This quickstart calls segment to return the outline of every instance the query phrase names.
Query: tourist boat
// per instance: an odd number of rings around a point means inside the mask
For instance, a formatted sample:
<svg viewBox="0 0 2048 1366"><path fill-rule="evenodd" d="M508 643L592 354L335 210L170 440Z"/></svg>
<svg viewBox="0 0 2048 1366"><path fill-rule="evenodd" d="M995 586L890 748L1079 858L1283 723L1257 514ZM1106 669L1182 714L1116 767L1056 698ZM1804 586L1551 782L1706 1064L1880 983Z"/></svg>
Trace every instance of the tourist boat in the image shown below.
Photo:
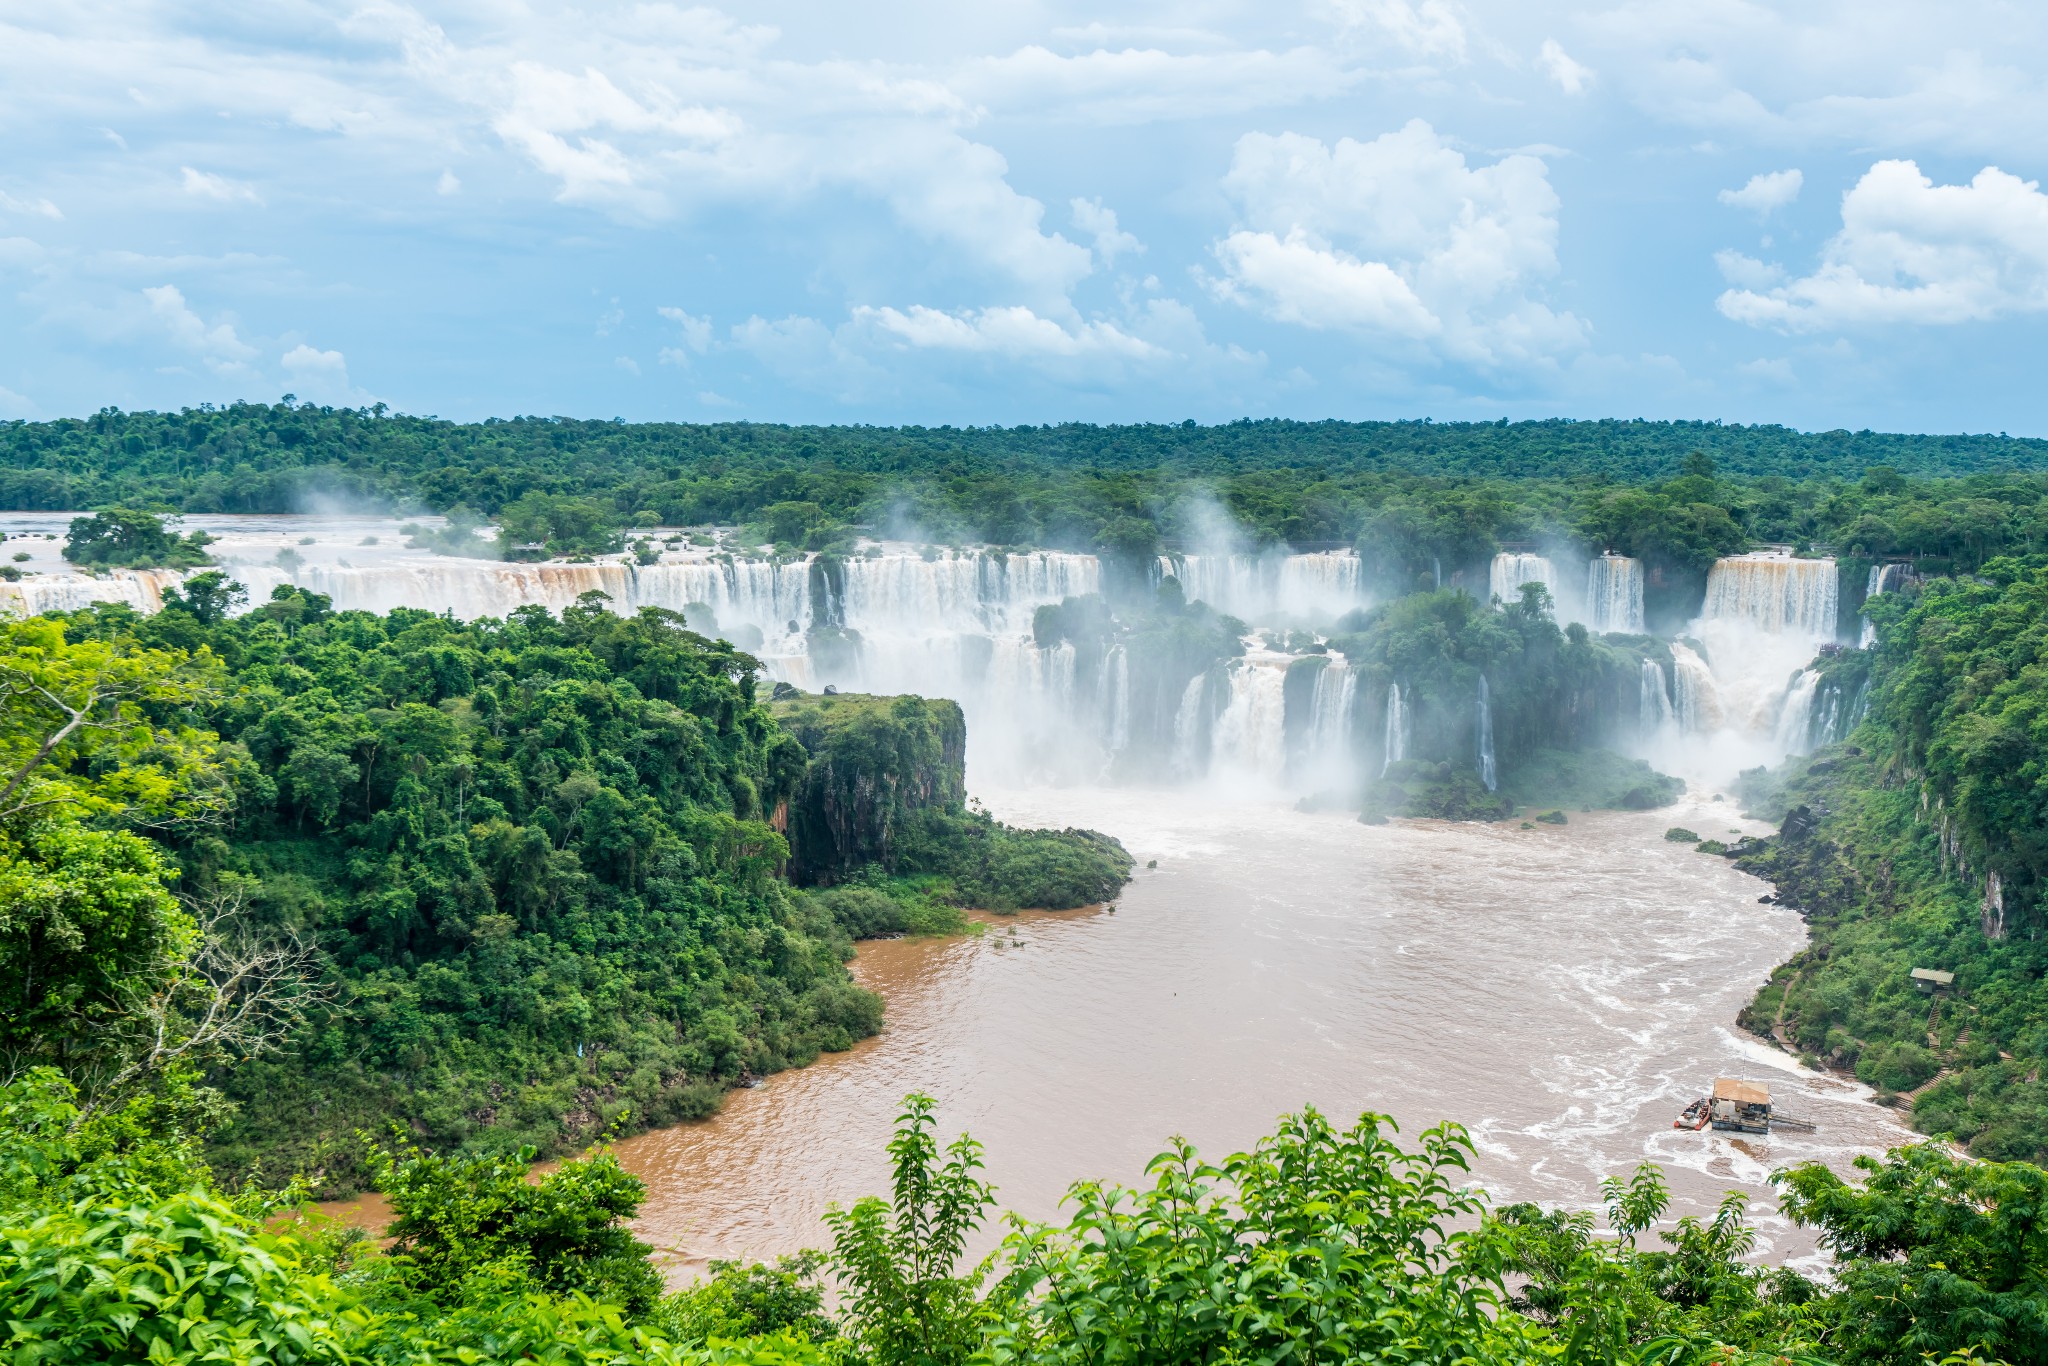
<svg viewBox="0 0 2048 1366"><path fill-rule="evenodd" d="M1767 1084L1741 1079L1722 1077L1715 1080L1710 1105L1711 1121L1715 1129L1760 1134L1769 1134L1772 1115L1771 1095Z"/></svg>
<svg viewBox="0 0 2048 1366"><path fill-rule="evenodd" d="M1673 1123L1675 1129L1699 1130L1705 1128L1711 1119L1711 1106L1708 1098L1699 1098L1690 1103Z"/></svg>

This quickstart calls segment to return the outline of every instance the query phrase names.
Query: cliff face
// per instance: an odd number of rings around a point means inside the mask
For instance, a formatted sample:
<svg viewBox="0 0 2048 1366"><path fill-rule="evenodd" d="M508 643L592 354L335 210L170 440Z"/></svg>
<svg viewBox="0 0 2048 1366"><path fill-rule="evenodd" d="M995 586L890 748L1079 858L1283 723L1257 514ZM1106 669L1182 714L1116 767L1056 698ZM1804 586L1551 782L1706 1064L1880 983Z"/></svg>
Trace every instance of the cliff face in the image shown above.
<svg viewBox="0 0 2048 1366"><path fill-rule="evenodd" d="M792 881L808 885L829 884L868 864L894 865L898 835L924 811L964 811L965 721L958 703L941 699L840 695L794 699L772 707L779 721L811 757L787 817Z"/></svg>

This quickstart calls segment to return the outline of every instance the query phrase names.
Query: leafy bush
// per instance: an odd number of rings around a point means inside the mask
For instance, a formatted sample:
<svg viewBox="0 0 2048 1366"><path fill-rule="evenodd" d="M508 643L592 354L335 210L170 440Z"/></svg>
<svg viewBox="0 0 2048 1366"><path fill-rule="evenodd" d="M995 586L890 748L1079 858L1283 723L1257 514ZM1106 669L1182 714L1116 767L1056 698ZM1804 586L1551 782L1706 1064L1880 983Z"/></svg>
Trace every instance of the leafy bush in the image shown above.
<svg viewBox="0 0 2048 1366"><path fill-rule="evenodd" d="M816 1277L825 1260L820 1252L806 1251L768 1265L711 1260L705 1280L664 1298L647 1319L649 1328L681 1347L698 1347L716 1340L753 1339L782 1334L821 1344L838 1337L838 1324L823 1311L824 1291Z"/></svg>
<svg viewBox="0 0 2048 1366"><path fill-rule="evenodd" d="M622 1170L608 1151L565 1163L535 1180L529 1175L534 1148L501 1157L440 1156L411 1148L377 1152L373 1164L378 1186L390 1204L388 1276L407 1292L451 1305L474 1295L479 1278L524 1280L557 1297L577 1292L619 1306L628 1316L645 1316L661 1295L661 1280L647 1259L652 1248L635 1240L625 1227L645 1198L644 1183Z"/></svg>

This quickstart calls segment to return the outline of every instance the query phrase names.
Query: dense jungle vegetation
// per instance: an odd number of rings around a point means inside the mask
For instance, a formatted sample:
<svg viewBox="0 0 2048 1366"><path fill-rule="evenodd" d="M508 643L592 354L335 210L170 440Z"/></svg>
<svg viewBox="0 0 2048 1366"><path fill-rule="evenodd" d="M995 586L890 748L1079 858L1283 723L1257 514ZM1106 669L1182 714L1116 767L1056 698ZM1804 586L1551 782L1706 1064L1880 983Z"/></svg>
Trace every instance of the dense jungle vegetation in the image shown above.
<svg viewBox="0 0 2048 1366"><path fill-rule="evenodd" d="M120 1009L126 961L90 917L155 918L142 954L171 952L195 923L306 970L297 996L261 1007L286 1024L267 1050L210 1079L235 1107L233 1121L207 1131L217 1162L347 1189L364 1178L356 1132L398 1120L433 1148L571 1148L622 1120L640 1126L709 1114L729 1086L849 1045L879 1028L882 1004L847 976L852 937L959 926L958 904L1074 906L1115 896L1131 863L1115 842L1089 833L1014 831L964 807L958 706L915 699L838 699L839 724L786 729L755 694L755 662L655 609L621 619L594 600L554 618L539 608L470 624L422 611L335 614L320 596L286 589L245 615L229 616L235 587L217 572L196 576L148 618L121 607L0 625L0 694L14 784L5 869L8 1043L14 1063L62 1066L92 1099L125 1094L119 1065L98 1062L104 1014ZM120 876L122 907L85 908L74 882ZM834 806L830 796L856 766L866 781L858 810ZM84 988L62 963L111 952ZM132 903L152 876L177 891L181 912L156 891Z"/></svg>
<svg viewBox="0 0 2048 1366"><path fill-rule="evenodd" d="M1133 1190L1077 1183L1064 1226L1011 1219L999 1250L977 1265L965 1253L996 1201L969 1136L942 1145L930 1101L911 1096L891 1147L893 1190L829 1214L832 1248L766 1266L717 1264L700 1284L665 1296L647 1248L624 1227L646 1192L604 1149L534 1178L521 1154L463 1157L376 1146L370 1158L393 1212L386 1245L297 1211L298 1192L224 1187L197 1157L204 1102L175 1074L118 1106L87 1109L57 1072L39 1068L0 1087L0 1291L8 1308L0 1343L11 1359L55 1365L208 1361L246 1366L484 1366L537 1361L569 1366L951 1366L956 1363L1472 1362L1492 1365L1775 1366L1785 1363L2037 1362L2048 1349L2042 1213L2048 1175L2028 1164L1968 1163L1926 1147L1863 1160L1857 1183L1811 1165L1777 1175L1782 1206L1837 1254L1834 1286L1744 1261L1756 1240L1739 1193L1708 1219L1689 1216L1650 1237L1669 1205L1661 1174L1651 1164L1604 1184L1611 1237L1596 1236L1593 1214L1493 1205L1468 1181L1472 1143L1455 1125L1431 1129L1406 1148L1376 1114L1341 1129L1313 1111L1286 1118L1252 1149L1212 1163L1178 1142L1151 1163L1149 1184Z"/></svg>
<svg viewBox="0 0 2048 1366"><path fill-rule="evenodd" d="M1844 743L1792 763L1785 772L1752 775L1747 798L1765 814L1784 817L1783 831L1762 850L1742 851L1744 864L1777 882L1783 899L1806 914L1813 941L1778 972L1745 1021L1817 1061L1847 1068L1910 1108L1913 1122L1928 1133L1952 1135L1982 1157L2048 1162L2048 950L2041 938L2048 902L2048 557L1995 560L1967 579L1934 578L1873 601L1880 632L1872 657L1842 659L1837 668L1866 670L1870 713ZM1909 975L1916 967L1955 973L1953 986L1923 995Z"/></svg>

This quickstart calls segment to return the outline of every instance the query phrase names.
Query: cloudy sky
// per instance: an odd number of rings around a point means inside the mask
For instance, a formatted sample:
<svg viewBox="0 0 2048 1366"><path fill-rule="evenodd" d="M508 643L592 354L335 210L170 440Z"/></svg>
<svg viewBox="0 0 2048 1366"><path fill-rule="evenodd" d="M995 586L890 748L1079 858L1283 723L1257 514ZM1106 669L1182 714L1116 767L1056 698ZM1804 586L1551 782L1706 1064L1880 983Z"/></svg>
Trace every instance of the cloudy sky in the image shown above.
<svg viewBox="0 0 2048 1366"><path fill-rule="evenodd" d="M1662 0L1577 5L1485 0L1189 0L1121 3L758 0L726 7L632 4L0 1L0 418L296 395L466 418L509 414L953 423L1321 417L1687 416L1829 428L2048 432L2048 7L2038 3Z"/></svg>

